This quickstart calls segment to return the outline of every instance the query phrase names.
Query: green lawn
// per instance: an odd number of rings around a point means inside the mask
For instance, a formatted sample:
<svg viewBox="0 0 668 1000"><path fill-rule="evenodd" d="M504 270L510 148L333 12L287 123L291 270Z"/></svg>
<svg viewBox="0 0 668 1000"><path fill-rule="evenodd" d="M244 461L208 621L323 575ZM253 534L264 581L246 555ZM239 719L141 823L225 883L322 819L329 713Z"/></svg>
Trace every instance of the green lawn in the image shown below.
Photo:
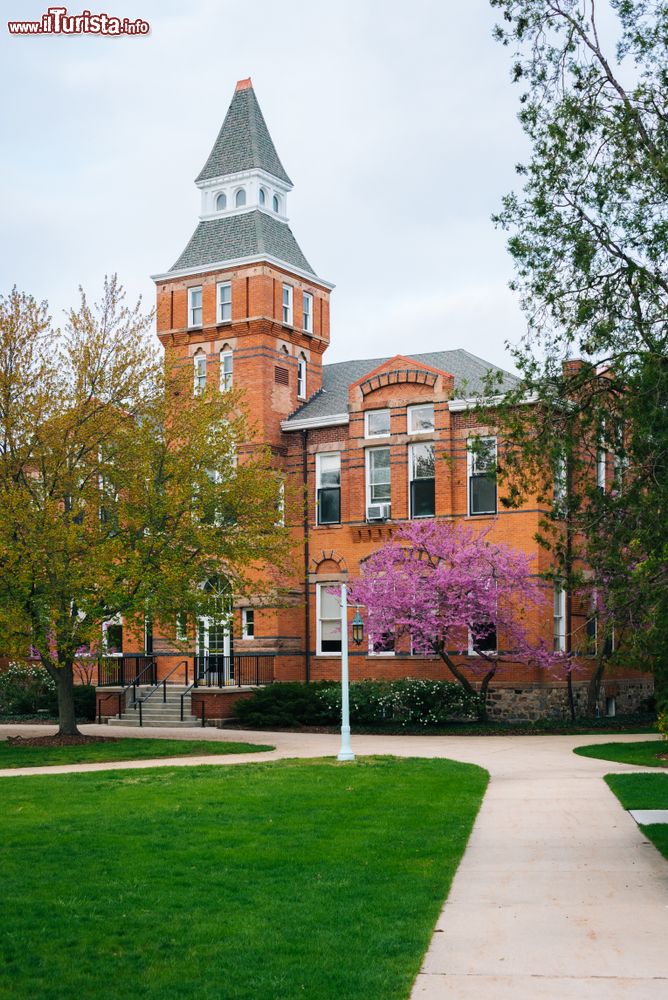
<svg viewBox="0 0 668 1000"><path fill-rule="evenodd" d="M91 1000L394 1000L407 997L466 843L487 784L488 774L478 767L447 761L374 757L343 765L333 761L289 761L227 767L173 768L4 779L0 820L3 866L0 899L0 999Z"/></svg>
<svg viewBox="0 0 668 1000"><path fill-rule="evenodd" d="M68 746L22 746L0 741L0 768L9 768L92 762L120 761L166 757L260 752L274 749L273 746L216 741L122 738L116 742L102 738L99 742Z"/></svg>
<svg viewBox="0 0 668 1000"><path fill-rule="evenodd" d="M668 742L660 741L642 741L633 743L608 743L578 747L573 752L583 756L643 766L656 767L668 767L668 760L658 760L657 753L668 753Z"/></svg>
<svg viewBox="0 0 668 1000"><path fill-rule="evenodd" d="M610 774L604 778L625 809L668 809L668 774L630 774L618 775ZM668 860L668 824L652 824L641 826L642 830Z"/></svg>

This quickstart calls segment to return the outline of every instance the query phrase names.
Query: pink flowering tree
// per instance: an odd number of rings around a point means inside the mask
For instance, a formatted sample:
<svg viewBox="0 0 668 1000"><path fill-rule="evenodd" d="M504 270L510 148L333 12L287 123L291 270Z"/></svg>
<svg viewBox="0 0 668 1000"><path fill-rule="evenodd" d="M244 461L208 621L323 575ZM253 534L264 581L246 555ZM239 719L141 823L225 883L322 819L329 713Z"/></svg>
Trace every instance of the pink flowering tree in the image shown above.
<svg viewBox="0 0 668 1000"><path fill-rule="evenodd" d="M489 530L478 532L471 527L448 522L416 521L406 526L362 564L361 577L350 584L350 601L366 608L368 636L378 648L390 637L410 636L414 652L439 656L460 685L473 696L477 689L466 673L480 679L478 718L485 720L488 689L502 660L529 662L546 669L569 668L565 654L556 654L531 631L536 628L536 611L545 613L549 606L545 589L533 571L528 556L489 539ZM467 671L456 660L467 655Z"/></svg>

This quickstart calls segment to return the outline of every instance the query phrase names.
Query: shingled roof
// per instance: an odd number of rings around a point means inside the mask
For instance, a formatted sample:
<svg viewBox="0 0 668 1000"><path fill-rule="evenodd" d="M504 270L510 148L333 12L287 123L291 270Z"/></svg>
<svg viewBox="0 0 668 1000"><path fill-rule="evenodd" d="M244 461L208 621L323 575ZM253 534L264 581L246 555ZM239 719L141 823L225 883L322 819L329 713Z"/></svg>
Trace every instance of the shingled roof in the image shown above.
<svg viewBox="0 0 668 1000"><path fill-rule="evenodd" d="M250 80L239 81L219 134L204 166L195 182L259 167L288 184L292 183L284 168L276 151Z"/></svg>
<svg viewBox="0 0 668 1000"><path fill-rule="evenodd" d="M323 378L322 387L314 396L295 411L283 425L288 430L292 421L298 422L308 419L328 418L347 413L349 386L390 359L386 357L342 362L323 366ZM503 377L498 391L507 391L518 383L518 378L465 350L460 349L405 356L416 362L451 373L455 380L455 395L459 397L472 397L485 391L484 378L491 372L500 371Z"/></svg>
<svg viewBox="0 0 668 1000"><path fill-rule="evenodd" d="M241 258L270 257L310 274L316 274L303 254L289 226L259 209L244 213L203 220L199 222L185 249L169 271L203 267L213 264Z"/></svg>

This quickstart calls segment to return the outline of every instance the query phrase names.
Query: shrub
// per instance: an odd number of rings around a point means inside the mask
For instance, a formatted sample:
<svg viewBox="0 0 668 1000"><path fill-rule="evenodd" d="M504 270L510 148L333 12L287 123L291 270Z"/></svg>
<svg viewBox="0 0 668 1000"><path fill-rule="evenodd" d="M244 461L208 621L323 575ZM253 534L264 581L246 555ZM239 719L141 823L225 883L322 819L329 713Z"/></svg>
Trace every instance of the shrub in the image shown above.
<svg viewBox="0 0 668 1000"><path fill-rule="evenodd" d="M413 679L394 681L379 681L367 680L350 683L350 722L366 725L388 723L403 725L436 726L454 720L472 720L476 718L477 699L464 692L459 685L450 682ZM250 699L236 702L233 710L236 718L249 725L261 728L283 728L304 725L336 725L341 719L341 685L334 682L320 682L308 685L300 683L278 683L256 691Z"/></svg>
<svg viewBox="0 0 668 1000"><path fill-rule="evenodd" d="M56 684L43 666L12 662L6 669L0 672L0 716L11 717L33 717L40 711L47 712L50 716L57 717L58 711ZM85 683L74 687L74 700L76 717L87 721L95 719L96 707L95 687Z"/></svg>
<svg viewBox="0 0 668 1000"><path fill-rule="evenodd" d="M319 684L306 685L299 682L293 683L277 683L256 690L250 698L237 701L232 709L235 717L246 724L259 728L283 728L304 725L325 725L335 721L331 711L326 704L317 697L317 691L323 686Z"/></svg>
<svg viewBox="0 0 668 1000"><path fill-rule="evenodd" d="M35 715L39 709L50 710L56 695L55 683L43 666L11 662L6 669L0 672L0 715L6 716L21 715Z"/></svg>

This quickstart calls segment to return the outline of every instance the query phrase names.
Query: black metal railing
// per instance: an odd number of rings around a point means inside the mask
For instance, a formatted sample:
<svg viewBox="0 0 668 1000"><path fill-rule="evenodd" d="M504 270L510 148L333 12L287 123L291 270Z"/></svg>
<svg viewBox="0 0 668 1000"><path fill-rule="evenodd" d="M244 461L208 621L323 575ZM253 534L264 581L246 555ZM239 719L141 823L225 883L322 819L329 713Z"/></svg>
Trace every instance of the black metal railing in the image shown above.
<svg viewBox="0 0 668 1000"><path fill-rule="evenodd" d="M142 682L148 684L156 684L156 663L154 655L142 653L124 654L116 656L101 656L98 660L98 687L111 686L124 686L132 684L138 676L145 678Z"/></svg>
<svg viewBox="0 0 668 1000"><path fill-rule="evenodd" d="M98 722L102 722L102 704L115 696L118 700L118 716L122 717L124 711L127 706L127 696L129 691L132 690L132 707L136 708L137 702L137 687L143 684L155 684L155 663L149 663L144 666L142 670L127 683L123 685L121 691L115 691L104 694L97 694L97 708Z"/></svg>
<svg viewBox="0 0 668 1000"><path fill-rule="evenodd" d="M160 679L143 698L136 699L135 708L139 708L139 725L143 728L143 706L162 687L163 699L164 704L167 700L167 683L170 677L175 673L185 666L185 678L186 686L188 683L188 660L183 660L178 663L165 677Z"/></svg>
<svg viewBox="0 0 668 1000"><path fill-rule="evenodd" d="M194 686L236 687L265 685L274 682L274 656L270 654L241 654L227 656L209 653L195 655L195 675Z"/></svg>

